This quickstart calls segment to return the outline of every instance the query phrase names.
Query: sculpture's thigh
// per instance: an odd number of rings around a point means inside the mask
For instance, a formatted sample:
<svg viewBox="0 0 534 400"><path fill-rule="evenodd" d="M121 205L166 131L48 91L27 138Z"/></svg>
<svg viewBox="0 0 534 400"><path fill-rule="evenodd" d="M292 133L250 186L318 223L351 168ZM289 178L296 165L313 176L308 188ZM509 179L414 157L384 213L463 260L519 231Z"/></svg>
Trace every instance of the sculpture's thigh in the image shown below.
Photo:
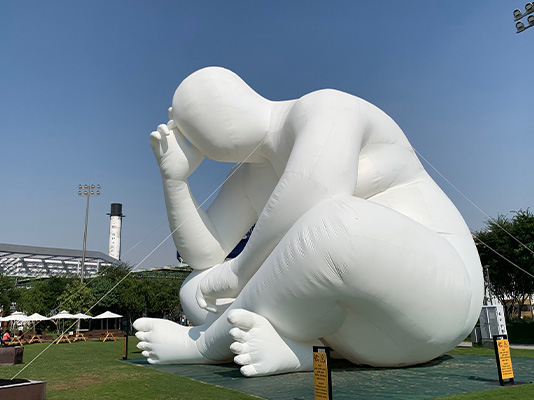
<svg viewBox="0 0 534 400"><path fill-rule="evenodd" d="M324 338L336 351L353 362L377 366L397 366L415 364L428 361L440 355L456 345L468 335L470 328L467 323L472 292L471 284L462 259L447 240L412 220L390 209L359 199L345 202L344 221L350 240L347 250L349 262L340 273L342 283L337 304L345 310L345 319L337 332Z"/></svg>

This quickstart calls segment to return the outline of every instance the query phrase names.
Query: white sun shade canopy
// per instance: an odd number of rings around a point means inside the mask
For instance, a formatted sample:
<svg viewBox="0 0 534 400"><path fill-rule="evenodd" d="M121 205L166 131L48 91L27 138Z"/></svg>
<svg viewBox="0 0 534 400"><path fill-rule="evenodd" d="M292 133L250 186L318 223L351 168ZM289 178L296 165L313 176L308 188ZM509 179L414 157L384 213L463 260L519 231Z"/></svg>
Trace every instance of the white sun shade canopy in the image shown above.
<svg viewBox="0 0 534 400"><path fill-rule="evenodd" d="M15 312L10 315L4 318L3 320L6 321L27 321L27 317L24 313L20 312Z"/></svg>
<svg viewBox="0 0 534 400"><path fill-rule="evenodd" d="M94 318L90 316L82 313L76 313L78 314L74 314L73 317L75 319L90 319Z"/></svg>
<svg viewBox="0 0 534 400"><path fill-rule="evenodd" d="M107 311L103 313L92 318L95 319L100 319L117 318L122 318L122 315L117 314L109 311Z"/></svg>
<svg viewBox="0 0 534 400"><path fill-rule="evenodd" d="M52 319L74 319L74 316L67 311L64 310L49 318Z"/></svg>
<svg viewBox="0 0 534 400"><path fill-rule="evenodd" d="M31 314L33 315L28 316L26 320L29 321L43 321L48 320L50 319L38 313Z"/></svg>

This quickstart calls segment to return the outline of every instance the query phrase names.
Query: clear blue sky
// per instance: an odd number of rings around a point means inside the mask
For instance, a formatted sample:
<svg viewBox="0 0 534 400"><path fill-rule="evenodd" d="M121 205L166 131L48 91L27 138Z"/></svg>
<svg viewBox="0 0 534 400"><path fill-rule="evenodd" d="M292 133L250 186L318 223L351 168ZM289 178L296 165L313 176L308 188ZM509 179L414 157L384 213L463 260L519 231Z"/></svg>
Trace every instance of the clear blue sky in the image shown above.
<svg viewBox="0 0 534 400"><path fill-rule="evenodd" d="M532 206L534 187L531 174L534 169L534 76L534 28L516 35L512 14L514 8L523 8L525 0L457 1L188 1L0 1L0 242L81 249L86 202L76 194L78 183L102 184L102 195L91 199L87 248L107 253L110 203L123 202L123 260L137 264L169 234L159 171L149 145L149 133L165 121L175 87L190 73L204 66L219 65L234 70L258 92L271 100L297 98L315 89L334 88L355 94L379 106L397 121L415 148L480 208L490 216ZM202 166L191 178L194 193L201 202L222 182L230 166L212 163ZM426 168L460 209L472 231L484 226L485 217L433 171ZM169 239L143 263L142 268L176 263L173 242Z"/></svg>

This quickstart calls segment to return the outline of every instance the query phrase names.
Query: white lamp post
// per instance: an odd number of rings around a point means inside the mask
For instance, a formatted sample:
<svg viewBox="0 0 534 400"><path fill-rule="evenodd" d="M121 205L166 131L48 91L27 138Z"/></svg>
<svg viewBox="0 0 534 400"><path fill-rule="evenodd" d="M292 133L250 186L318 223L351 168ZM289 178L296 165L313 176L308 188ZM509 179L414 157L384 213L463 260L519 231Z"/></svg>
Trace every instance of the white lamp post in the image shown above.
<svg viewBox="0 0 534 400"><path fill-rule="evenodd" d="M78 196L85 196L87 199L86 208L85 223L83 243L81 270L80 280L83 285L84 277L84 269L86 248L87 230L88 223L89 201L90 197L95 196L99 196L101 187L98 183L95 187L95 185L86 185L88 184L83 185L79 184L78 187Z"/></svg>

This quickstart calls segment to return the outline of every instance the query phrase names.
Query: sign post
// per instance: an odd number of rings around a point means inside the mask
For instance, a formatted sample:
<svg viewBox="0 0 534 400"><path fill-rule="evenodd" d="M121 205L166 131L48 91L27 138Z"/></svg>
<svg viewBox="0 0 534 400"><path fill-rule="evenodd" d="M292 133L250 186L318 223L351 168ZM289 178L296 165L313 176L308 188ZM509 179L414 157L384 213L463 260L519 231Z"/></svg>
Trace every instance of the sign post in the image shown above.
<svg viewBox="0 0 534 400"><path fill-rule="evenodd" d="M124 337L123 346L123 355L122 359L125 360L129 359L128 358L128 333L125 333Z"/></svg>
<svg viewBox="0 0 534 400"><path fill-rule="evenodd" d="M514 385L514 378L512 365L510 353L509 343L506 335L493 335L494 343L494 348L495 352L500 384L502 387L506 384ZM509 380L506 383L505 380Z"/></svg>
<svg viewBox="0 0 534 400"><path fill-rule="evenodd" d="M331 368L330 367L330 348L319 346L313 346L313 357L314 379L314 384L315 400L332 400Z"/></svg>

